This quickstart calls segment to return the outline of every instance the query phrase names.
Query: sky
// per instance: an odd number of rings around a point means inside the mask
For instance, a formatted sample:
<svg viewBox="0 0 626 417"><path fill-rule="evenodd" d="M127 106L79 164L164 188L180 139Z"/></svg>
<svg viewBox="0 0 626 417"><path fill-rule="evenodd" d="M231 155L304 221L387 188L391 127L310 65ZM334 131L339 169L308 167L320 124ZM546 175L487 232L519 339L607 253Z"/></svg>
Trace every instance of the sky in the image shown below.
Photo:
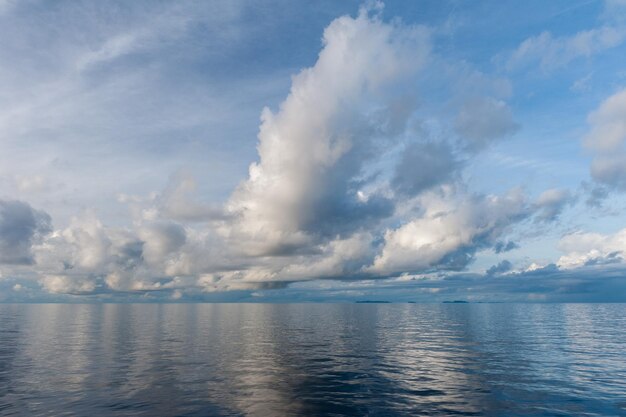
<svg viewBox="0 0 626 417"><path fill-rule="evenodd" d="M393 1L138 1L0 1L0 302L334 302L368 300L431 302L458 300L489 302L626 302L626 0L485 1L437 0Z"/></svg>

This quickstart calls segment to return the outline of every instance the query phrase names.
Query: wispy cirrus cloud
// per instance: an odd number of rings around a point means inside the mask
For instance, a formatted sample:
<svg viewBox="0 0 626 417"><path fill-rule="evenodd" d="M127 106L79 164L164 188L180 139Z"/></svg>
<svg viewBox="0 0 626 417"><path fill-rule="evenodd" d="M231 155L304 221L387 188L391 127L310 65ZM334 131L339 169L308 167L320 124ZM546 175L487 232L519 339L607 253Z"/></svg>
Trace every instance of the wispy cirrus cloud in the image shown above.
<svg viewBox="0 0 626 417"><path fill-rule="evenodd" d="M621 45L626 39L626 27L620 26L608 25L580 32L569 36L555 36L547 31L524 40L509 57L506 62L507 69L514 70L528 65L537 63L543 71L548 72L567 65L574 60L582 58L588 58L596 54L604 52Z"/></svg>

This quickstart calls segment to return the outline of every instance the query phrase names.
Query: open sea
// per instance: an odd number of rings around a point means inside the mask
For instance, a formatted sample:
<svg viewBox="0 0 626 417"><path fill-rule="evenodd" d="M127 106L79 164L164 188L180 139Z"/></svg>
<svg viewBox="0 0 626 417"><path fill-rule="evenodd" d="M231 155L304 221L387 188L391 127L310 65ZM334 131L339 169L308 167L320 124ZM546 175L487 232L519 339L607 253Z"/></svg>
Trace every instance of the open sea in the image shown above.
<svg viewBox="0 0 626 417"><path fill-rule="evenodd" d="M171 304L32 305L0 304L0 416L39 416L363 416L480 415L495 416L626 416L626 304Z"/></svg>

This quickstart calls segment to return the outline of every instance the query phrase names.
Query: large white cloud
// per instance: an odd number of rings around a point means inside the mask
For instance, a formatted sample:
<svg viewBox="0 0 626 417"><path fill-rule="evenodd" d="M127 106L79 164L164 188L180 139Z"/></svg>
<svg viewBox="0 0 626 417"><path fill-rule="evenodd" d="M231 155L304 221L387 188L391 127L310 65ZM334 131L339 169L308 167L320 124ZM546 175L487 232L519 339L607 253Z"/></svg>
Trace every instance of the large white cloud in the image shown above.
<svg viewBox="0 0 626 417"><path fill-rule="evenodd" d="M91 293L95 290L97 285L94 279L89 277L80 277L64 275L44 275L40 280L42 287L48 292L54 294L74 294L78 295Z"/></svg>
<svg viewBox="0 0 626 417"><path fill-rule="evenodd" d="M476 250L488 246L494 245L510 226L531 214L523 195L519 190L515 190L505 197L490 196L484 197L476 196L463 201L447 200L431 197L424 202L425 213L420 217L413 219L399 227L385 231L383 249L368 269L370 272L384 275L405 272L420 272L436 269L461 270L471 261Z"/></svg>
<svg viewBox="0 0 626 417"><path fill-rule="evenodd" d="M267 109L263 112L258 144L259 162L250 165L249 178L241 184L230 200L229 211L239 218L228 230L228 236L235 239L251 254L275 254L292 252L316 242L317 236L347 233L359 227L365 219L375 219L391 215L391 203L383 196L371 196L368 200L358 199L359 179L366 164L396 142L411 112L398 113L392 104L411 91L411 77L424 65L429 53L429 38L427 29L383 23L378 16L370 16L367 9L362 9L356 19L346 16L336 19L324 31L324 46L315 65L294 76L290 93L276 114Z"/></svg>
<svg viewBox="0 0 626 417"><path fill-rule="evenodd" d="M32 269L44 291L75 294L144 291L194 292L283 287L294 281L317 279L355 279L388 277L403 273L465 269L479 250L493 246L500 252L513 226L535 213L543 220L555 220L571 196L564 190L550 190L531 204L519 189L502 196L476 194L468 190L463 178L464 159L519 128L504 98L510 87L500 80L486 91L455 91L440 100L453 106L451 114L430 113L422 107L420 79L426 66L435 65L428 28L385 22L375 9L362 8L356 17L344 16L333 21L324 32L323 47L315 64L293 77L290 92L276 111L263 110L258 138L258 161L251 164L247 177L220 206L195 198L195 183L189 174L176 174L163 192L145 197L121 194L118 201L129 204L132 222L107 228L93 210L86 212L49 234L43 214L43 226L22 239L21 258L36 261ZM83 66L97 66L104 60L127 51L137 39L121 39L96 52ZM480 85L491 85L481 73ZM475 82L475 76L462 78Z"/></svg>
<svg viewBox="0 0 626 417"><path fill-rule="evenodd" d="M566 253L560 257L557 263L559 267L569 269L596 264L623 263L626 255L626 229L623 229L613 234L589 233L579 232L566 235L559 241L559 249Z"/></svg>

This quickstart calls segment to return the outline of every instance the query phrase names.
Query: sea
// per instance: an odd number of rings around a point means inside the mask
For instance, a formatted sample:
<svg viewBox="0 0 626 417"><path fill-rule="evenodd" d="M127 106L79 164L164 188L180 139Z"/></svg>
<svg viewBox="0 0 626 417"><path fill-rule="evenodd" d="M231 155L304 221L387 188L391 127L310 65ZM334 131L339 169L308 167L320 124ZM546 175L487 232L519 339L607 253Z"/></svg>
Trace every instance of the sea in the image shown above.
<svg viewBox="0 0 626 417"><path fill-rule="evenodd" d="M484 416L626 416L626 304L346 304L0 304L0 416Z"/></svg>

